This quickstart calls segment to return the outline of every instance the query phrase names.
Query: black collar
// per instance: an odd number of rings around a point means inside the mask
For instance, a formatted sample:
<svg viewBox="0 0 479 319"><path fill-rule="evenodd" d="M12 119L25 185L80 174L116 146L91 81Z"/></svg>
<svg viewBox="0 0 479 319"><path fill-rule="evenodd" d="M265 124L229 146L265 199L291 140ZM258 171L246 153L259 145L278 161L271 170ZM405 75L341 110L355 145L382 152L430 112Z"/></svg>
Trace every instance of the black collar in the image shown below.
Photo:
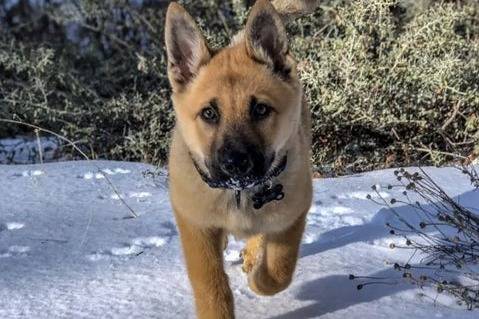
<svg viewBox="0 0 479 319"><path fill-rule="evenodd" d="M237 206L239 209L242 191L250 189L259 185L260 190L254 193L252 197L253 205L254 210L262 208L265 204L274 200L282 200L285 195L283 191L283 185L279 183L273 186L272 180L279 175L285 170L287 163L287 155L284 155L279 164L268 171L268 172L263 178L253 181L245 188L233 188L222 182L214 181L201 169L191 154L190 155L193 163L202 180L212 188L220 188L234 190Z"/></svg>

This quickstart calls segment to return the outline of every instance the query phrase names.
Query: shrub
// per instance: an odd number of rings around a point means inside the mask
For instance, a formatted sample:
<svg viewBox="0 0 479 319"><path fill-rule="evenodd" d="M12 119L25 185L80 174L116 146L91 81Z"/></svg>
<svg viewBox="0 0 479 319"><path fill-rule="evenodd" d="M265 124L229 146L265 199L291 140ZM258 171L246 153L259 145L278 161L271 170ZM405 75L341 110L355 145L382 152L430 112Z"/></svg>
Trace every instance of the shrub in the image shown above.
<svg viewBox="0 0 479 319"><path fill-rule="evenodd" d="M479 216L474 208L465 206L461 203L460 198L455 199L449 196L432 178L427 172L421 169L415 172L411 172L402 168L394 172L397 180L397 185L389 185L388 189L398 189L402 192L401 196L388 200L380 194L376 185L372 187L377 199L368 198L374 202L388 209L392 218L390 222L386 223L390 234L398 238L397 242L389 244L391 249L401 249L412 253L407 261L393 263L394 269L400 273L402 279L421 288L429 286L434 287L438 293L447 293L456 298L458 303L464 305L470 310L479 308L479 272L477 266L479 258ZM357 285L358 291L367 285L380 284L396 284L400 281L393 278L378 278L350 275L351 280L367 280ZM479 174L473 165L459 167L475 188L470 192L476 192L479 188ZM396 204L406 204L407 211L401 213Z"/></svg>
<svg viewBox="0 0 479 319"><path fill-rule="evenodd" d="M293 47L301 61L302 76L313 111L314 159L316 163L332 163L339 168L344 167L356 170L402 164L423 163L441 164L450 159L444 152L469 153L479 137L479 97L478 93L479 75L477 71L479 63L478 11L471 5L435 4L405 24L394 12L404 12L396 1L363 1L328 9L324 13L332 16L330 23L322 28L306 21L297 24L303 28L307 25L309 32L296 38Z"/></svg>
<svg viewBox="0 0 479 319"><path fill-rule="evenodd" d="M333 170L338 173L409 164L441 164L451 159L450 153L469 154L479 139L479 74L479 12L477 2L466 1L451 3L424 1L422 6L389 0L334 1L327 1L311 16L297 20L288 26L291 36L291 47L299 62L301 75L313 113L313 161L320 171ZM24 121L56 131L75 141L94 158L147 161L153 163L164 163L168 148L169 133L174 123L169 96L162 36L166 1L146 1L140 6L134 1L79 1L77 5L46 1L42 7L32 8L27 0L21 0L12 7L0 6L0 117ZM243 24L247 11L243 1L190 1L182 1L199 22L214 47L226 46L229 39ZM0 136L29 133L27 129L17 126L1 124Z"/></svg>

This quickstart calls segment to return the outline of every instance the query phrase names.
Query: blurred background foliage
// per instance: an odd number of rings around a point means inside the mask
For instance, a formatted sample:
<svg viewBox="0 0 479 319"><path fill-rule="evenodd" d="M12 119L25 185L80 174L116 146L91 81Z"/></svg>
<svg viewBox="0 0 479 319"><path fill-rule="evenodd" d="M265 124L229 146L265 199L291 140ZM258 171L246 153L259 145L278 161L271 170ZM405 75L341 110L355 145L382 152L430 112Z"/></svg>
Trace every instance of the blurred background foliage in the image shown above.
<svg viewBox="0 0 479 319"><path fill-rule="evenodd" d="M313 114L313 161L318 172L342 174L387 167L426 164L440 165L479 151L479 2L475 0L447 1L421 0L325 0L315 14L291 22L288 26L291 48L298 60L300 73ZM0 118L20 120L57 132L72 140L93 158L139 161L162 165L166 159L170 134L174 121L169 95L163 40L164 15L168 1L157 0L115 1L0 0ZM251 0L204 1L180 0L198 21L212 47L222 47L243 26ZM31 128L19 125L0 123L0 138L32 134ZM64 144L62 153L75 155L71 148Z"/></svg>

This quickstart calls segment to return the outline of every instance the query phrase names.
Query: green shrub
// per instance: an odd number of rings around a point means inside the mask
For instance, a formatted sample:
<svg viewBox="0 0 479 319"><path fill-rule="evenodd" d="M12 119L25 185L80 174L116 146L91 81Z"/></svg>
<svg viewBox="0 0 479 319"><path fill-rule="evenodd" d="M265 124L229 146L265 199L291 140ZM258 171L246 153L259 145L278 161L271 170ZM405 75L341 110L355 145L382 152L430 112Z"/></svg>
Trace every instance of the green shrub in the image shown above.
<svg viewBox="0 0 479 319"><path fill-rule="evenodd" d="M291 47L299 62L301 75L313 113L313 160L320 171L331 169L338 173L410 164L441 164L451 159L446 153L470 154L479 139L479 74L479 12L477 3L470 1L447 3L422 0L422 6L389 0L327 1L311 16L300 19L288 25L291 35ZM40 8L31 8L26 0L20 0L19 5L8 11L0 5L0 118L16 119L56 131L75 141L94 158L137 160L162 164L166 158L170 131L174 123L169 96L163 41L164 8L167 1L146 1L141 8L127 1L81 1L79 6L47 4ZM247 11L242 0L216 1L191 1L182 1L199 22L213 47L223 47L243 24ZM21 126L0 124L0 137L28 133L29 129Z"/></svg>
<svg viewBox="0 0 479 319"><path fill-rule="evenodd" d="M309 32L294 38L293 48L301 62L302 76L313 111L314 159L315 163L334 163L335 169L348 168L354 170L361 170L385 166L430 163L438 165L452 158L445 153L468 154L479 139L479 13L476 5L434 4L405 23L397 13L402 11L404 19L407 15L398 2L389 0L377 1L358 0L351 4L328 9L319 13L332 15L331 22L321 29L309 18L298 24L302 28L308 27Z"/></svg>

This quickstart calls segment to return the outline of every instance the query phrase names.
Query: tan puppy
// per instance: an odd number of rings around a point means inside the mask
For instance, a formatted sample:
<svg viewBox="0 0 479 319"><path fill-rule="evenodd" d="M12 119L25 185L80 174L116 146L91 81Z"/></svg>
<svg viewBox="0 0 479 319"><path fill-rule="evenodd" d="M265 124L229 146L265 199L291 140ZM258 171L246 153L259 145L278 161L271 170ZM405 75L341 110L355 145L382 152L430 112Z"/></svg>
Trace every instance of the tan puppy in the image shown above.
<svg viewBox="0 0 479 319"><path fill-rule="evenodd" d="M169 164L171 200L180 233L189 276L194 292L198 318L234 318L233 298L223 266L223 251L227 234L249 239L243 254L243 269L248 275L250 289L261 295L272 295L286 288L291 282L298 256L298 252L307 213L312 200L312 179L310 167L310 116L297 75L296 64L288 50L288 42L282 18L291 13L295 15L306 5L310 11L314 1L277 1L274 5L284 11L278 12L268 0L258 0L250 12L245 29L234 38L231 45L218 51L209 48L193 19L180 5L173 3L168 7L165 38L168 57L168 75L173 90L172 97L177 120L170 151Z"/></svg>

